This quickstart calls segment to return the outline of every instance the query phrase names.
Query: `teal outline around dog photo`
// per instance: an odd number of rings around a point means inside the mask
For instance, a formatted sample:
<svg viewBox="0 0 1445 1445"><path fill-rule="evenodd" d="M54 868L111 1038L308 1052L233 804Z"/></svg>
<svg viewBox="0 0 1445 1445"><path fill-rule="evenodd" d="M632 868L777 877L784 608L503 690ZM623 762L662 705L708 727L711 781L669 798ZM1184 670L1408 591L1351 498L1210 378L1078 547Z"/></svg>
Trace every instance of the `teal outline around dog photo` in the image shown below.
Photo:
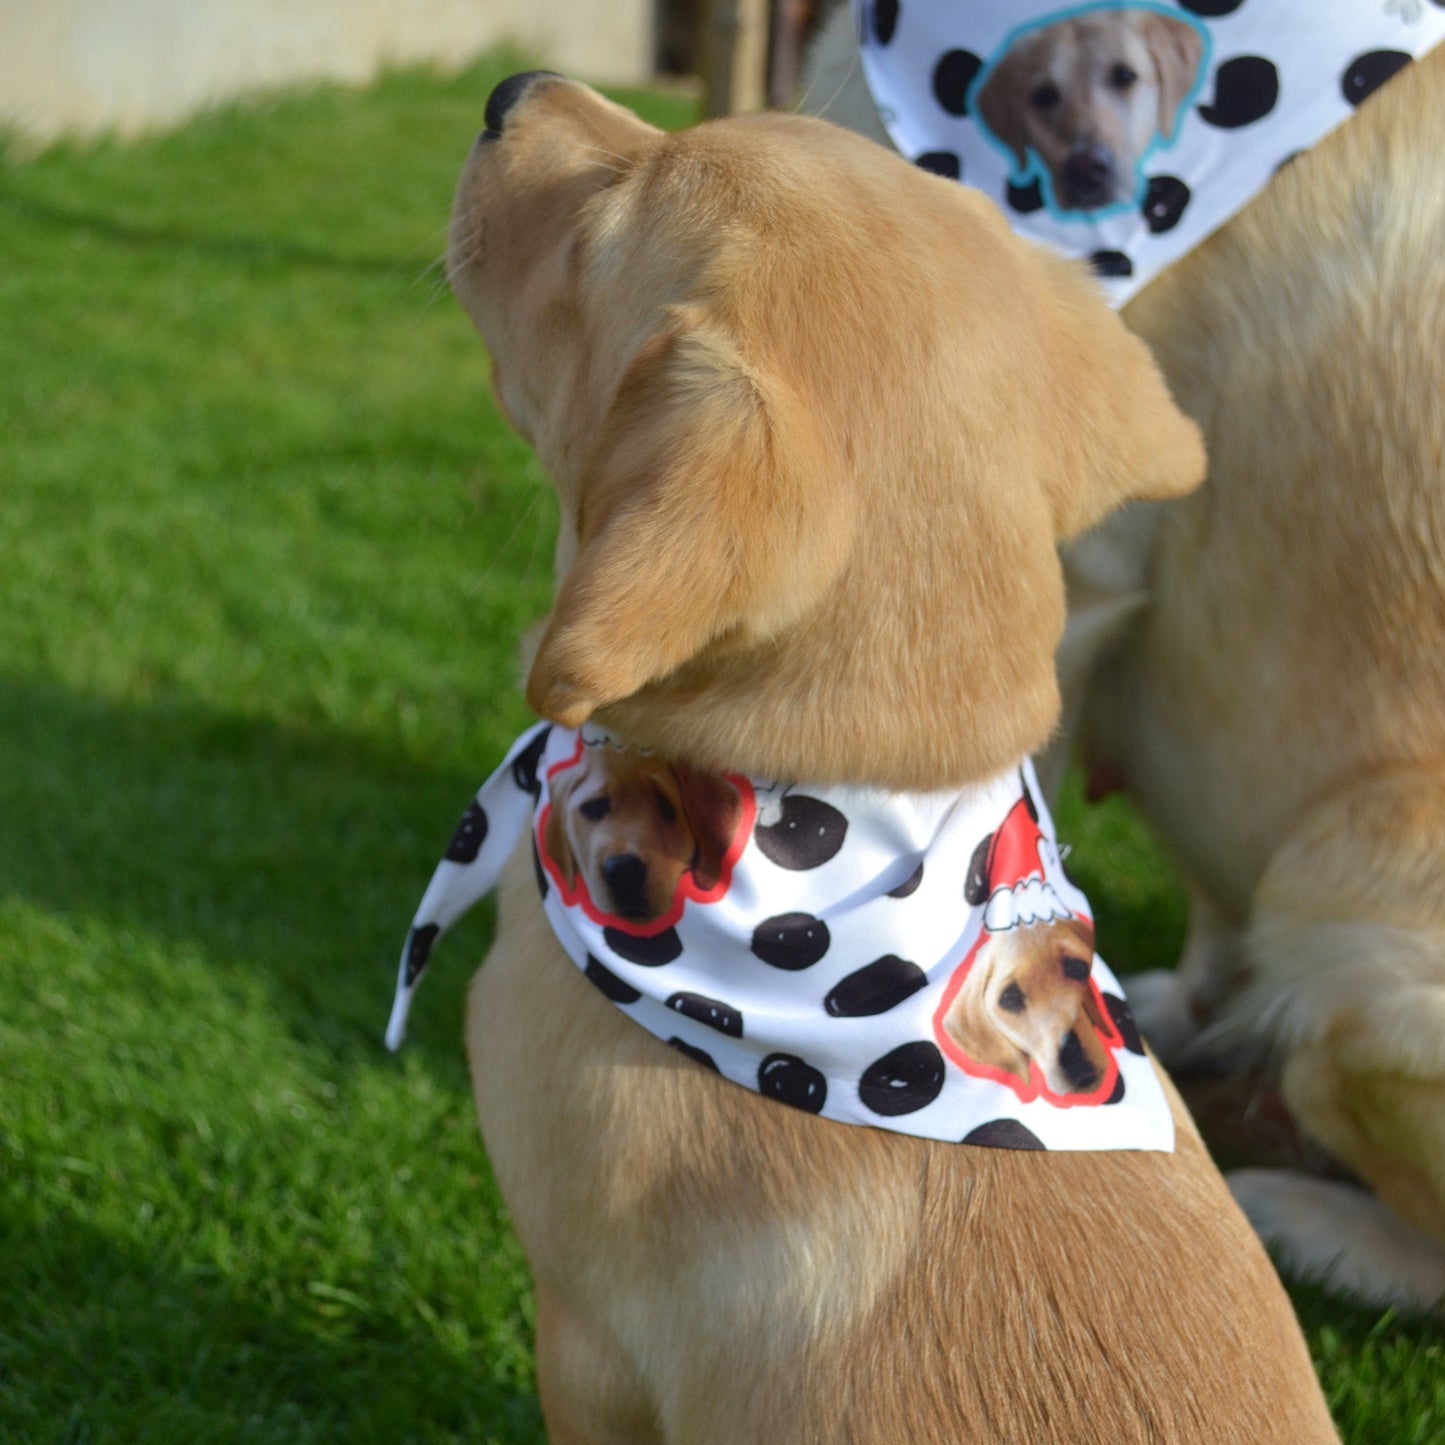
<svg viewBox="0 0 1445 1445"><path fill-rule="evenodd" d="M1206 25L1179 10L1144 0L1128 0L1124 3L1098 3L1072 7L1020 25L1011 30L969 85L965 111L976 120L980 134L1009 160L1008 184L1019 189L1036 183L1045 208L1051 216L1063 223L1091 222L1135 211L1142 203L1148 187L1146 164L1157 152L1176 146L1185 115L1204 86L1212 60L1212 40ZM1014 144L1000 136L984 117L979 99L1002 63L1020 41L1040 31L1090 14L1121 11L1147 11L1189 26L1200 38L1201 50L1193 81L1174 107L1166 138L1162 125L1155 128L1154 137L1132 162L1133 182L1126 198L1092 209L1060 206L1049 164L1028 139Z"/></svg>

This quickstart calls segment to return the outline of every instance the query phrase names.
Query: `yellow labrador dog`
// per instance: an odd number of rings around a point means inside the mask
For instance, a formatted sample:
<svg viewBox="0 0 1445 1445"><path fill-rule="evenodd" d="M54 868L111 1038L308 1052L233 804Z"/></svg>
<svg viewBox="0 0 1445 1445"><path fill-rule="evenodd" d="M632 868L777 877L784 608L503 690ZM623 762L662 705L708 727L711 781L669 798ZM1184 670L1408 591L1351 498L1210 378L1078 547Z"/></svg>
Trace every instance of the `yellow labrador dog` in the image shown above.
<svg viewBox="0 0 1445 1445"><path fill-rule="evenodd" d="M1422 1308L1445 1298L1445 467L1440 239L1445 227L1435 139L1445 132L1445 45L1400 72L1338 130L1288 164L1234 220L1147 286L1121 314L1151 346L1178 401L1202 425L1211 464L1207 486L1182 502L1124 511L1067 552L1072 618L1060 665L1070 722L1096 779L1126 788L1193 881L1190 940L1178 969L1131 983L1139 1025L1165 1058L1277 1082L1297 1127L1372 1190L1271 1170L1230 1176L1239 1199L1288 1267L1323 1276L1366 1299ZM811 60L806 105L886 144L843 5L832 18Z"/></svg>
<svg viewBox="0 0 1445 1445"><path fill-rule="evenodd" d="M502 83L458 185L448 270L491 353L499 402L550 472L561 502L557 597L530 666L527 696L538 713L570 728L588 719L662 758L735 773L925 790L990 776L1048 738L1059 709L1051 656L1065 617L1055 545L1125 498L1179 495L1203 472L1197 432L1175 409L1145 349L1097 300L1082 273L1017 241L991 206L833 127L797 117L752 117L667 136L586 88L542 72ZM569 961L544 918L525 847L503 877L496 942L471 991L467 1037L483 1136L536 1281L538 1382L553 1442L1036 1444L1044 1440L1313 1442L1336 1439L1286 1296L1174 1095L1175 1152L1043 1153L947 1144L814 1118L728 1083L622 1017Z"/></svg>

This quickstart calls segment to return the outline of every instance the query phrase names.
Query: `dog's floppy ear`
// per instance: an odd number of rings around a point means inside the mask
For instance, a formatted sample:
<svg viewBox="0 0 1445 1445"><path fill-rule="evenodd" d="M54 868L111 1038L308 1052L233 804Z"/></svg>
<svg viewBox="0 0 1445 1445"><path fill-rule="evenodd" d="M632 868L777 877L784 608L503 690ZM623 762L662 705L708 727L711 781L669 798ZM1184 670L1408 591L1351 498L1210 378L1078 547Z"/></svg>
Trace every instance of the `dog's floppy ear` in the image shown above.
<svg viewBox="0 0 1445 1445"><path fill-rule="evenodd" d="M1146 344L1126 328L1116 314L1100 305L1085 271L1076 264L1036 250L1037 263L1051 270L1054 304L1049 315L1048 353L1053 361L1055 416L1069 419L1049 432L1048 444L1055 455L1041 476L1058 540L1073 538L1126 501L1163 500L1185 495L1203 480L1207 461L1199 428L1177 408Z"/></svg>
<svg viewBox="0 0 1445 1445"><path fill-rule="evenodd" d="M1022 174L1028 164L1027 143L1023 122L1023 107L1028 103L1023 91L1023 76L1016 46L998 62L977 92L976 105L980 118L996 139L1008 148L1013 157L1016 174Z"/></svg>
<svg viewBox="0 0 1445 1445"><path fill-rule="evenodd" d="M849 483L836 444L817 427L806 403L769 372L746 361L728 333L691 307L674 307L667 327L640 348L622 382L577 485L577 554L561 585L528 681L527 700L538 713L566 726L577 727L598 708L626 698L675 670L717 639L764 641L801 617L824 595L848 557L856 509L842 493Z"/></svg>
<svg viewBox="0 0 1445 1445"><path fill-rule="evenodd" d="M1002 1033L990 1015L981 990L970 990L966 984L956 997L944 1020L944 1029L962 1053L979 1064L1011 1074L1025 1084L1029 1081L1031 1062L1029 1056Z"/></svg>
<svg viewBox="0 0 1445 1445"><path fill-rule="evenodd" d="M565 821L567 809L571 806L571 798L581 777L581 768L568 771L549 786L549 808L543 839L546 854L562 873L565 884L570 889L576 884L577 864L571 848Z"/></svg>
<svg viewBox="0 0 1445 1445"><path fill-rule="evenodd" d="M679 790L683 812L697 847L697 861L692 871L697 886L703 889L714 888L720 879L723 859L735 838L741 819L741 801L736 787L720 774L677 764L672 767Z"/></svg>
<svg viewBox="0 0 1445 1445"><path fill-rule="evenodd" d="M1079 951L1078 955L1091 964L1095 950L1095 932L1091 923L1086 919L1071 915L1060 924L1061 928L1073 937Z"/></svg>
<svg viewBox="0 0 1445 1445"><path fill-rule="evenodd" d="M1141 11L1135 18L1140 34L1154 61L1159 78L1158 130L1165 140L1173 140L1184 99L1196 83L1203 52L1203 39L1194 26L1181 19L1154 11Z"/></svg>
<svg viewBox="0 0 1445 1445"><path fill-rule="evenodd" d="M1097 993L1091 985L1086 985L1082 994L1083 1011L1097 1038L1102 1038L1117 1041L1118 1035L1111 1021L1101 1009Z"/></svg>

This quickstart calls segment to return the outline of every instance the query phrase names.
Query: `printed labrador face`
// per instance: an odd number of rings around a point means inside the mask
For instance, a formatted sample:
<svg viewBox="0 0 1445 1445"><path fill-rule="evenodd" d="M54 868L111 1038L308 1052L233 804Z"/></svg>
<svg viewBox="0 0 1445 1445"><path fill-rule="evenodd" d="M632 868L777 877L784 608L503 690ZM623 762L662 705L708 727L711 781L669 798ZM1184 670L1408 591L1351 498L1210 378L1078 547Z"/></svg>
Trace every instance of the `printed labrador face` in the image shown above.
<svg viewBox="0 0 1445 1445"><path fill-rule="evenodd" d="M702 895L718 887L741 824L742 804L737 787L726 778L602 743L581 746L578 759L557 769L549 779L550 803L543 825L544 854L569 896L583 898L601 916L635 926L654 923L672 911L686 882Z"/></svg>
<svg viewBox="0 0 1445 1445"><path fill-rule="evenodd" d="M1151 150L1173 139L1184 100L1198 83L1204 48L1203 34L1189 21L1140 6L1109 6L1071 16L1018 35L984 77L977 93L977 112L992 135L1012 155L1018 181L1037 177L1056 213L1093 212L1137 201L1145 185L1142 163Z"/></svg>
<svg viewBox="0 0 1445 1445"><path fill-rule="evenodd" d="M983 940L961 970L964 976L940 1012L938 1027L947 1053L966 1070L1000 1078L1027 1099L1040 1093L1060 1102L1099 1102L1118 1077L1112 1052L1120 1040L1090 977L1093 957L1093 930L1077 918L984 933Z"/></svg>

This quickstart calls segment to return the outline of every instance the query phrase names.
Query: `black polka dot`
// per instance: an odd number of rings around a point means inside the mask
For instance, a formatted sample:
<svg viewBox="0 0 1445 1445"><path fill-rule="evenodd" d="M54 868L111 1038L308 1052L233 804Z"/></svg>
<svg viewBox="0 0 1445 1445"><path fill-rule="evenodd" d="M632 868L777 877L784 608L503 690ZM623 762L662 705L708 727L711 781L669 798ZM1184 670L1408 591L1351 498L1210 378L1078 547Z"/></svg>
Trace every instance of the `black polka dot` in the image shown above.
<svg viewBox="0 0 1445 1445"><path fill-rule="evenodd" d="M406 947L406 958L405 981L408 986L414 984L426 966L432 948L440 932L439 925L433 923L413 928L409 934Z"/></svg>
<svg viewBox="0 0 1445 1445"><path fill-rule="evenodd" d="M668 1039L669 1046L696 1062L716 1073L721 1073L713 1058L705 1051L688 1043L680 1038L674 1036Z"/></svg>
<svg viewBox="0 0 1445 1445"><path fill-rule="evenodd" d="M921 883L924 873L924 866L921 860L907 879L895 888L888 891L887 896L897 899L906 899L916 892Z"/></svg>
<svg viewBox="0 0 1445 1445"><path fill-rule="evenodd" d="M844 1018L875 1016L893 1008L927 985L927 975L917 964L891 955L886 955L843 978L824 998L824 1009L830 1016Z"/></svg>
<svg viewBox="0 0 1445 1445"><path fill-rule="evenodd" d="M583 975L591 982L612 1002L620 1004L630 1004L639 1000L642 996L641 992L620 978L589 953Z"/></svg>
<svg viewBox="0 0 1445 1445"><path fill-rule="evenodd" d="M1025 1126L1016 1120L1004 1118L991 1121L977 1127L962 1139L961 1143L1021 1150L1043 1150L1046 1146Z"/></svg>
<svg viewBox="0 0 1445 1445"><path fill-rule="evenodd" d="M1389 50L1380 50L1361 55L1352 62L1343 75L1341 85L1345 100L1352 106L1356 106L1412 61L1408 53Z"/></svg>
<svg viewBox="0 0 1445 1445"><path fill-rule="evenodd" d="M842 847L848 826L847 819L833 806L819 799L800 794L791 794L782 801L780 818L776 823L756 827L754 837L761 852L778 866L795 871L815 868L831 860Z"/></svg>
<svg viewBox="0 0 1445 1445"><path fill-rule="evenodd" d="M1041 184L1036 177L1020 186L1011 182L1007 185L1005 200L1010 209L1019 214L1029 214L1042 209L1045 204Z"/></svg>
<svg viewBox="0 0 1445 1445"><path fill-rule="evenodd" d="M1103 1101L1107 1106L1119 1103L1124 1099L1126 1090L1125 1083L1122 1073L1118 1073L1115 1084L1108 1098Z"/></svg>
<svg viewBox="0 0 1445 1445"><path fill-rule="evenodd" d="M891 1117L914 1112L933 1102L942 1090L945 1076L945 1063L940 1051L932 1041L918 1041L900 1046L876 1061L866 1069L859 1083L859 1097L866 1107L876 1114Z"/></svg>
<svg viewBox="0 0 1445 1445"><path fill-rule="evenodd" d="M686 1017L729 1036L739 1038L743 1036L743 1019L740 1012L724 1002L699 994L687 992L677 992L667 999L666 1006Z"/></svg>
<svg viewBox="0 0 1445 1445"><path fill-rule="evenodd" d="M1221 129L1235 129L1258 121L1273 110L1279 95L1279 77L1275 66L1267 59L1257 56L1239 56L1223 62L1214 74L1214 103L1198 106L1199 115L1209 124Z"/></svg>
<svg viewBox="0 0 1445 1445"><path fill-rule="evenodd" d="M1123 253L1111 250L1100 250L1092 254L1089 259L1092 269L1096 275L1105 278L1120 278L1132 276L1134 268L1131 259Z"/></svg>
<svg viewBox="0 0 1445 1445"><path fill-rule="evenodd" d="M1123 997L1105 992L1102 997L1114 1025L1126 1049L1137 1055L1143 1055L1145 1050L1138 1028L1127 1003Z"/></svg>
<svg viewBox="0 0 1445 1445"><path fill-rule="evenodd" d="M964 884L964 897L969 904L976 907L986 902L990 892L988 865L994 834L989 832L976 847L971 858Z"/></svg>
<svg viewBox="0 0 1445 1445"><path fill-rule="evenodd" d="M959 180L962 175L962 161L957 153L950 151L934 151L921 154L915 158L914 165L923 170L950 180Z"/></svg>
<svg viewBox="0 0 1445 1445"><path fill-rule="evenodd" d="M511 773L517 787L535 796L539 796L541 786L537 775L539 763L551 731L551 727L545 727L512 762Z"/></svg>
<svg viewBox="0 0 1445 1445"><path fill-rule="evenodd" d="M830 932L823 921L807 913L798 912L774 916L759 924L752 935L751 950L760 961L782 970L797 971L811 967L824 957L830 945Z"/></svg>
<svg viewBox="0 0 1445 1445"><path fill-rule="evenodd" d="M545 898L549 890L549 883L545 871L541 862L534 834L532 840L532 855L536 879L540 897Z"/></svg>
<svg viewBox="0 0 1445 1445"><path fill-rule="evenodd" d="M604 939L608 946L622 958L636 964L653 967L671 963L682 954L682 946L675 929L668 929L651 936L637 936L607 925L604 929Z"/></svg>
<svg viewBox="0 0 1445 1445"><path fill-rule="evenodd" d="M769 1097L809 1113L818 1114L824 1106L827 1092L826 1081L822 1073L797 1056L773 1052L763 1060L758 1071L759 1092Z"/></svg>
<svg viewBox="0 0 1445 1445"><path fill-rule="evenodd" d="M934 95L941 107L950 115L961 117L967 114L967 98L969 89L984 64L979 57L962 49L947 52L941 57L934 69L932 85Z"/></svg>
<svg viewBox="0 0 1445 1445"><path fill-rule="evenodd" d="M890 43L895 33L899 14L899 0L875 0L871 7L871 27L878 44L884 47Z"/></svg>
<svg viewBox="0 0 1445 1445"><path fill-rule="evenodd" d="M1232 13L1239 8L1244 0L1179 0L1181 8L1203 17L1221 17Z"/></svg>
<svg viewBox="0 0 1445 1445"><path fill-rule="evenodd" d="M1183 181L1175 177L1165 175L1150 177L1142 209L1142 213L1150 231L1157 234L1169 231L1179 222L1191 198L1190 189Z"/></svg>
<svg viewBox="0 0 1445 1445"><path fill-rule="evenodd" d="M475 860L488 833L488 821L484 810L478 801L472 801L460 821L446 849L445 856L447 860L464 864L470 863Z"/></svg>

